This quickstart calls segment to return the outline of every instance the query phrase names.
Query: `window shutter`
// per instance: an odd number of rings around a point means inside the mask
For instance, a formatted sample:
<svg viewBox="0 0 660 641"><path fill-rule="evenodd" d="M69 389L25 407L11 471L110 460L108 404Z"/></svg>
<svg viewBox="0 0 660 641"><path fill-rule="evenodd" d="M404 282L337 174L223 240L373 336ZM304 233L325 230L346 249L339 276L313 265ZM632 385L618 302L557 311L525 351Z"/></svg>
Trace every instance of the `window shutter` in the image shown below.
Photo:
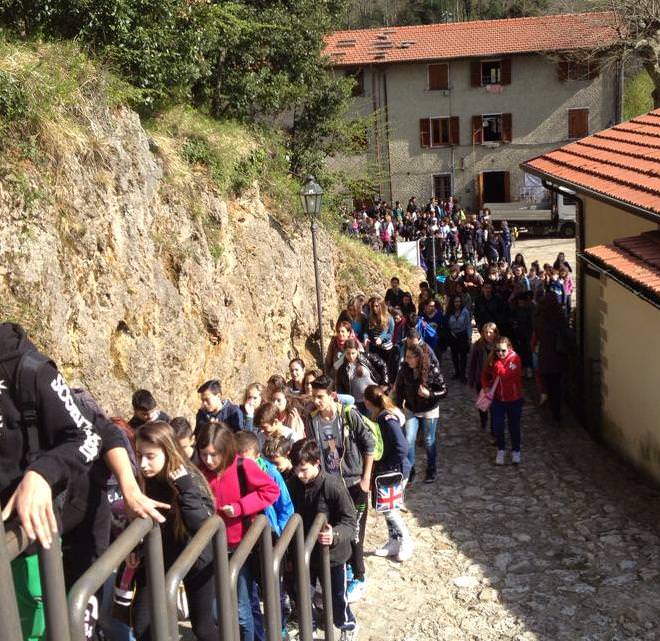
<svg viewBox="0 0 660 641"><path fill-rule="evenodd" d="M500 76L500 84L504 85L511 84L511 58L506 58L501 61Z"/></svg>
<svg viewBox="0 0 660 641"><path fill-rule="evenodd" d="M595 59L588 61L588 69L587 78L591 80L599 76L600 70L600 60Z"/></svg>
<svg viewBox="0 0 660 641"><path fill-rule="evenodd" d="M454 116L450 118L450 128L449 143L453 145L460 145L459 128L459 116Z"/></svg>
<svg viewBox="0 0 660 641"><path fill-rule="evenodd" d="M508 142L512 142L512 113L502 113L502 141Z"/></svg>
<svg viewBox="0 0 660 641"><path fill-rule="evenodd" d="M577 139L588 135L589 129L589 124L588 120L589 114L589 109L568 109L568 137L571 139Z"/></svg>
<svg viewBox="0 0 660 641"><path fill-rule="evenodd" d="M504 202L508 203L511 202L510 191L510 172L504 172Z"/></svg>
<svg viewBox="0 0 660 641"><path fill-rule="evenodd" d="M428 148L430 145L430 118L425 118L419 120L420 126L420 146L423 148Z"/></svg>
<svg viewBox="0 0 660 641"><path fill-rule="evenodd" d="M472 60L470 64L471 64L470 71L471 69L471 87L481 87L481 62L478 60Z"/></svg>
<svg viewBox="0 0 660 641"><path fill-rule="evenodd" d="M445 62L440 64L428 64L428 90L444 90L448 89L448 66Z"/></svg>
<svg viewBox="0 0 660 641"><path fill-rule="evenodd" d="M564 60L560 60L557 66L558 78L560 82L565 82L568 78L569 69L569 65L568 61Z"/></svg>
<svg viewBox="0 0 660 641"><path fill-rule="evenodd" d="M483 138L482 125L482 115L477 115L472 117L472 144L481 144Z"/></svg>

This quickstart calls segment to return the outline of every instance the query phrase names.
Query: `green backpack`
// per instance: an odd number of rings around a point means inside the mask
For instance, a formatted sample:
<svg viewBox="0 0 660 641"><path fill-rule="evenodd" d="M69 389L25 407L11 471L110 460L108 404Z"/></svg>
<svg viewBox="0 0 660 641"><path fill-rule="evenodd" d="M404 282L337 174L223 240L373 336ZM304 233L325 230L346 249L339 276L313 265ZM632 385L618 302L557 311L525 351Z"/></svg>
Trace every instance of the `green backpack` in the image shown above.
<svg viewBox="0 0 660 641"><path fill-rule="evenodd" d="M379 424L371 419L361 415L362 420L371 432L375 440L374 461L378 461L382 459L384 448L383 440ZM355 426L351 417L352 415L351 409L355 409L353 405L341 405L341 410L344 416L344 419L352 430Z"/></svg>

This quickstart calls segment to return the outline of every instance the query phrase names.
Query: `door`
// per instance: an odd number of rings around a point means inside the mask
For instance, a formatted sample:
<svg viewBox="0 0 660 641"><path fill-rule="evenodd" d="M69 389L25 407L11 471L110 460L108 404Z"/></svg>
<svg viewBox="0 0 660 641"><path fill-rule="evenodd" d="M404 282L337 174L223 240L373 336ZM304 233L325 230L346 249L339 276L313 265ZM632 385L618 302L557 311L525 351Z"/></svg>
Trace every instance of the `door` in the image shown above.
<svg viewBox="0 0 660 641"><path fill-rule="evenodd" d="M509 172L501 171L490 171L482 173L482 185L481 200L485 203L504 203L509 201Z"/></svg>

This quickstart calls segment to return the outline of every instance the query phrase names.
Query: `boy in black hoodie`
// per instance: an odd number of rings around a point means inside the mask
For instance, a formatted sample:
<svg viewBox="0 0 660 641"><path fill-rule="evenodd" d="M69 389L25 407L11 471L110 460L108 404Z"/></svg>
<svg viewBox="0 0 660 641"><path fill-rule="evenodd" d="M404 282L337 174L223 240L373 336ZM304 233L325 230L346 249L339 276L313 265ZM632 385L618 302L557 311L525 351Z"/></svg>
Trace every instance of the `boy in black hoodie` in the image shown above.
<svg viewBox="0 0 660 641"><path fill-rule="evenodd" d="M328 523L318 536L318 544L330 546L331 582L334 625L341 630L340 641L357 641L357 622L349 606L347 596L346 563L351 555L351 541L355 536L356 511L348 491L339 477L327 475L322 469L319 446L315 441L309 440L293 452L293 464L295 473L289 480L287 484L295 510L302 517L305 534L309 531L316 516L319 512L327 515ZM318 573L319 559L319 551L317 546L312 557L312 576Z"/></svg>

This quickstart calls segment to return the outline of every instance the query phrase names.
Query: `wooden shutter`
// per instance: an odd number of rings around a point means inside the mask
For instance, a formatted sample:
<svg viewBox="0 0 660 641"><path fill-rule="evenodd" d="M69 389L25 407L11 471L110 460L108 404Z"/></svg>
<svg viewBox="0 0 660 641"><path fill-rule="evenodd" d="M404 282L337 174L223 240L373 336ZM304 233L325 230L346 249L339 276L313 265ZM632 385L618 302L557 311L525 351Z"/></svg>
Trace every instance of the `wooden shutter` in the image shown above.
<svg viewBox="0 0 660 641"><path fill-rule="evenodd" d="M507 203L511 202L510 187L510 172L507 171L502 173L505 175L503 176L504 190L504 202Z"/></svg>
<svg viewBox="0 0 660 641"><path fill-rule="evenodd" d="M557 64L557 68L558 78L560 82L565 82L568 78L569 69L569 65L568 61L564 60L560 60Z"/></svg>
<svg viewBox="0 0 660 641"><path fill-rule="evenodd" d="M508 142L512 142L512 113L502 113L502 141Z"/></svg>
<svg viewBox="0 0 660 641"><path fill-rule="evenodd" d="M453 145L460 145L459 128L459 116L454 116L449 118L450 126L449 143Z"/></svg>
<svg viewBox="0 0 660 641"><path fill-rule="evenodd" d="M420 126L420 145L422 148L426 148L430 147L430 118L425 118L419 120Z"/></svg>
<svg viewBox="0 0 660 641"><path fill-rule="evenodd" d="M568 109L568 137L571 139L581 138L589 134L589 109Z"/></svg>
<svg viewBox="0 0 660 641"><path fill-rule="evenodd" d="M511 58L505 58L501 60L500 75L500 84L504 85L511 84Z"/></svg>
<svg viewBox="0 0 660 641"><path fill-rule="evenodd" d="M476 176L475 183L475 187L477 206L480 210L483 206L484 177L482 171Z"/></svg>
<svg viewBox="0 0 660 641"><path fill-rule="evenodd" d="M472 117L472 144L481 144L483 138L482 125L482 115L477 115Z"/></svg>
<svg viewBox="0 0 660 641"><path fill-rule="evenodd" d="M481 87L481 61L477 60L472 60L470 64L471 78L471 87Z"/></svg>
<svg viewBox="0 0 660 641"><path fill-rule="evenodd" d="M448 83L448 64L444 63L437 64L428 64L428 86L429 90L445 90L449 88Z"/></svg>

